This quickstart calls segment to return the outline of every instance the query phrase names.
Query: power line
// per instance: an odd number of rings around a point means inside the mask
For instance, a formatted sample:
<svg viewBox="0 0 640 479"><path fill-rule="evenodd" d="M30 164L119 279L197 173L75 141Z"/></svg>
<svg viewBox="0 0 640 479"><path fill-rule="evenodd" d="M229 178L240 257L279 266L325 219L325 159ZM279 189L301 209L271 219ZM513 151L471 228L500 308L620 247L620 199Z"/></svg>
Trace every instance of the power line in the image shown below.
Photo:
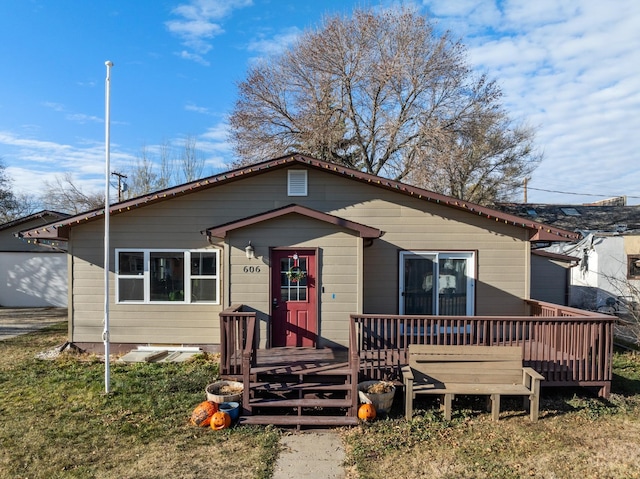
<svg viewBox="0 0 640 479"><path fill-rule="evenodd" d="M624 195L614 195L592 194L582 193L570 192L554 190L545 189L530 187L532 186L527 186L527 189L532 190L545 192L563 194L567 195L586 196L599 197L608 198L618 196L625 196L628 198L632 198L636 199L640 198L640 196Z"/></svg>

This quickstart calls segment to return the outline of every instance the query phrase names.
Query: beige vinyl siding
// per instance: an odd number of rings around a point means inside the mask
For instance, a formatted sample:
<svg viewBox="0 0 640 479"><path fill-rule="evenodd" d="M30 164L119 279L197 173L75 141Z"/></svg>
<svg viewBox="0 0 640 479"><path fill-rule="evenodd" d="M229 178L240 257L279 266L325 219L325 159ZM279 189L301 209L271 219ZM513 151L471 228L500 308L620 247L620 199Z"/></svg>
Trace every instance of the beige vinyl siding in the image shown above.
<svg viewBox="0 0 640 479"><path fill-rule="evenodd" d="M200 231L295 203L384 231L384 235L370 245L349 230L299 215L290 215L232 231L227 238L215 242L221 249L219 279L224 287L220 292L221 304L114 304L114 275L111 281L111 341L118 342L205 344L219 342L219 312L230 304L241 303L258 311L261 318L261 343L266 341L266 323L270 309L269 247L317 247L319 271L319 296L320 334L328 342L347 343L349 314L358 312L392 314L398 313L398 263L400 251L467 251L476 253L476 314L524 314L522 299L528 297L529 247L527 230L466 212L315 169L308 170L308 197L287 197L287 169L276 169L258 175L129 211L111 218L111 256L116 248L191 249L214 248ZM72 227L73 259L73 341L101 341L103 313L102 222L96 221ZM250 239L258 257L251 261L246 258L244 250ZM259 274L246 274L242 267L253 264L264 266Z"/></svg>
<svg viewBox="0 0 640 479"><path fill-rule="evenodd" d="M171 208L172 202L165 203L130 212L126 215L113 215L110 222L111 269L110 280L110 338L113 343L192 344L219 344L219 313L222 309L222 305L202 304L117 304L114 268L116 248L200 249L212 247L200 232L210 225L208 220L185 215L188 210L180 203L175 209ZM103 247L104 231L103 222L96 221L72 230L73 260L72 271L73 279L72 340L76 342L98 342L102 340L104 309L104 294ZM175 214L169 216L163 221L159 221L151 210L160 211L158 207ZM130 218L132 227L123 221Z"/></svg>
<svg viewBox="0 0 640 479"><path fill-rule="evenodd" d="M295 214L291 214L283 217L242 229L232 233L228 239L231 249L230 268L231 276L230 291L231 303L245 304L257 311L260 319L260 342L263 347L267 344L268 332L267 326L269 318L273 293L270 289L271 276L270 247L294 249L310 248L316 249L317 273L316 291L318 295L318 309L321 320L319 324L320 346L329 342L336 342L346 346L348 342L348 315L358 310L357 284L358 259L357 246L359 239L353 233L336 226ZM250 240L254 246L256 258L252 260L246 258L245 247ZM260 273L244 273L245 267L260 265Z"/></svg>
<svg viewBox="0 0 640 479"><path fill-rule="evenodd" d="M493 221L468 213L418 199L403 197L387 191L378 191L378 198L362 201L356 215L350 215L352 208L331 213L384 230L384 236L364 251L365 258L364 271L365 282L364 313L398 314L398 287L399 251L465 251L476 252L476 315L525 314L522 299L528 296L528 270L526 258L529 250L526 230L515 226ZM367 193L354 191L360 188L366 189L367 185L357 185L349 191L362 198Z"/></svg>

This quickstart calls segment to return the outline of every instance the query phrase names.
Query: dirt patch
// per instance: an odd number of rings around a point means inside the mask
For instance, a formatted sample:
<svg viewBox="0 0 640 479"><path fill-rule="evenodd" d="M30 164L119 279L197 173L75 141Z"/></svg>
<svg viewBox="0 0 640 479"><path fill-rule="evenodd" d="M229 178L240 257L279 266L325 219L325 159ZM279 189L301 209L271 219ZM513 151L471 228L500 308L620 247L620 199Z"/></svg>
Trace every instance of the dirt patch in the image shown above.
<svg viewBox="0 0 640 479"><path fill-rule="evenodd" d="M1 340L32 332L52 324L66 321L68 317L68 313L67 308L59 308L49 307L47 308L0 308L0 340Z"/></svg>
<svg viewBox="0 0 640 479"><path fill-rule="evenodd" d="M67 308L46 307L42 308L10 308L0 307L0 323L8 323L26 321L60 322L67 319L68 312Z"/></svg>

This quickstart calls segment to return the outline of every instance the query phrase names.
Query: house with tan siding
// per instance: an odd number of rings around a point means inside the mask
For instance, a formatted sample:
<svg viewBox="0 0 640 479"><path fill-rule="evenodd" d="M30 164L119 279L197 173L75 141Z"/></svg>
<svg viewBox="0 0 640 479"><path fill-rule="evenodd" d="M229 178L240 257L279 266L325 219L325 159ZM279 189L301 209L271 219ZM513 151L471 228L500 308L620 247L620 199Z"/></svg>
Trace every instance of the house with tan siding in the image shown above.
<svg viewBox="0 0 640 479"><path fill-rule="evenodd" d="M285 346L338 347L348 346L350 314L458 316L525 316L531 287L531 243L576 240L579 234L298 154L252 165L112 205L110 209L110 245L109 280L110 340L114 348L130 349L138 345L197 345L215 352L221 343L220 313L238 303L257 317L257 341L261 348ZM69 301L69 340L83 347L102 343L104 295L104 210L98 209L21 232L22 237L33 242L68 241Z"/></svg>

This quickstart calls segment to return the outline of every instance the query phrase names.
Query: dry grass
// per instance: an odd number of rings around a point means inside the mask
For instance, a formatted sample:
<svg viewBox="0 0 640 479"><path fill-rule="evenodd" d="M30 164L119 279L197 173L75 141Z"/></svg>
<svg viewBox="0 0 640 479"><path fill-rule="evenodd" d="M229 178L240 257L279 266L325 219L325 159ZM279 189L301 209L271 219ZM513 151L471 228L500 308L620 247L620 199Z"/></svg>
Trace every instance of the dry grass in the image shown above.
<svg viewBox="0 0 640 479"><path fill-rule="evenodd" d="M614 392L608 402L589 396L587 391L543 390L540 421L532 424L521 407L521 398L504 401L500 422L492 422L489 415L482 410L482 401L467 399L457 403L452 422L444 421L434 401L427 399L419 405L424 408L411 422L401 419L402 407L396 403L390 417L385 420L343 431L348 451L349 478L386 479L393 477L446 479L461 478L612 478L640 478L640 356L619 353L615 360Z"/></svg>
<svg viewBox="0 0 640 479"><path fill-rule="evenodd" d="M224 431L194 428L187 423L192 410L204 397L204 387L217 377L217 364L205 356L186 364L113 365L112 370L113 394L103 395L103 366L97 358L65 356L52 361L38 360L35 355L64 342L65 326L58 324L55 328L0 342L0 478L181 478L222 477L226 479L271 477L278 450L279 431L273 428L235 428ZM362 479L417 478L629 478L640 478L640 356L621 354L615 355L613 394L608 402L587 395L585 391L543 390L540 421L532 424L521 407L521 399L505 400L500 422L492 422L479 399L462 400L455 405L453 421L444 421L431 398L417 404L418 413L411 422L402 418L402 394L398 394L389 418L343 431L349 477Z"/></svg>
<svg viewBox="0 0 640 479"><path fill-rule="evenodd" d="M278 448L279 432L272 428L241 427L220 431L190 426L188 420L194 407L205 398L204 387L217 377L217 364L205 355L187 363L112 365L112 394L104 395L104 366L97 358L63 355L54 360L38 360L36 354L64 342L65 325L59 325L54 328L0 342L0 478L177 478L224 477L228 479L270 477Z"/></svg>

